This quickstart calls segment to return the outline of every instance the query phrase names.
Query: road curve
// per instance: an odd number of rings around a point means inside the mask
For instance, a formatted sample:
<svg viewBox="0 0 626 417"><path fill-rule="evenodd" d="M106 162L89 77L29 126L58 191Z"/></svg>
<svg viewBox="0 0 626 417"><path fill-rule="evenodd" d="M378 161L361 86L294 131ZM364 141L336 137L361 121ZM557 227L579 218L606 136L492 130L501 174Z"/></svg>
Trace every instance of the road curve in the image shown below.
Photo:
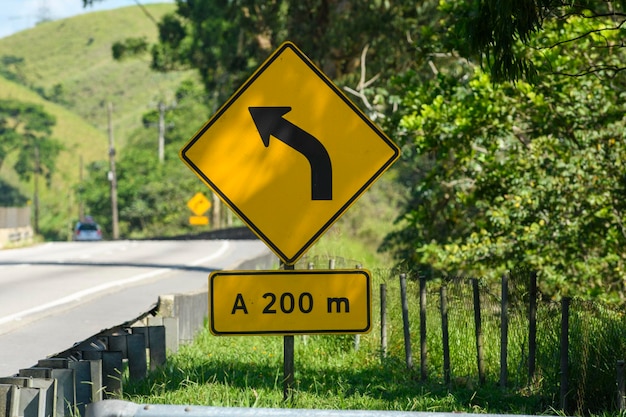
<svg viewBox="0 0 626 417"><path fill-rule="evenodd" d="M155 305L159 295L186 292L206 288L208 275L212 270L231 269L242 261L269 253L267 247L258 240L174 240L166 241L51 242L27 248L0 250L0 376L8 376L33 365L40 359L64 350L94 334L138 316Z"/></svg>

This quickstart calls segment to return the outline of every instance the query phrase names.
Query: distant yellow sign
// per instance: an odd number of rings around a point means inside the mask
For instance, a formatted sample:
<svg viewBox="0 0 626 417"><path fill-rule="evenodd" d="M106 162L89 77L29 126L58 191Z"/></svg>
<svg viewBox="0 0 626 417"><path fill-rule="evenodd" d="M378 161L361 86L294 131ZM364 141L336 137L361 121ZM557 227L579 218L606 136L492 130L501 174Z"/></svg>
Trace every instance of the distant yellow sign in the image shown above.
<svg viewBox="0 0 626 417"><path fill-rule="evenodd" d="M192 212L197 216L202 216L205 212L209 210L211 206L211 203L203 193L197 192L187 203L187 205Z"/></svg>
<svg viewBox="0 0 626 417"><path fill-rule="evenodd" d="M362 112L292 43L287 42L279 47L235 93L181 150L180 157L244 222L287 264L294 264L304 253L399 157L399 148Z"/></svg>
<svg viewBox="0 0 626 417"><path fill-rule="evenodd" d="M209 223L209 218L206 216L191 216L190 215L189 220L190 225L208 225Z"/></svg>
<svg viewBox="0 0 626 417"><path fill-rule="evenodd" d="M369 332L371 328L371 276L367 270L290 270L268 271L219 271L211 273L209 277L209 308L210 330L214 335L291 334L330 334L363 333Z"/></svg>

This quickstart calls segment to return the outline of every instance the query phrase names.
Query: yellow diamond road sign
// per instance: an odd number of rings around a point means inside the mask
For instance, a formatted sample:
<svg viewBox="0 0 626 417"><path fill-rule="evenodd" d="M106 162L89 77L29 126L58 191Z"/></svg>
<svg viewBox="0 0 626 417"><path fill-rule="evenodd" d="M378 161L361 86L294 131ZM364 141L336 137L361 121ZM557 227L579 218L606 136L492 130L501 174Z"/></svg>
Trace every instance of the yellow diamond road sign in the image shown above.
<svg viewBox="0 0 626 417"><path fill-rule="evenodd" d="M287 42L280 46L255 72L181 150L180 157L286 264L293 264L399 157L399 148L362 112L292 43Z"/></svg>
<svg viewBox="0 0 626 417"><path fill-rule="evenodd" d="M197 216L202 216L205 212L209 210L211 206L211 202L202 193L198 192L190 199L187 203L188 208Z"/></svg>

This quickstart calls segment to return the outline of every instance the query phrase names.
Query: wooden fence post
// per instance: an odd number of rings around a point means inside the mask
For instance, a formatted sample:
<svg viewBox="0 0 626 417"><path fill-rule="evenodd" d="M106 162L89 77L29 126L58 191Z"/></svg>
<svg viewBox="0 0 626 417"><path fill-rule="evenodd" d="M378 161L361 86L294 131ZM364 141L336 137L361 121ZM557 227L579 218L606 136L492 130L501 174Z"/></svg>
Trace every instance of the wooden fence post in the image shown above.
<svg viewBox="0 0 626 417"><path fill-rule="evenodd" d="M622 412L626 411L626 393L625 370L625 360L618 360L616 364L617 384L617 407L618 411Z"/></svg>
<svg viewBox="0 0 626 417"><path fill-rule="evenodd" d="M501 291L501 330L500 373L500 387L505 388L507 384L508 370L507 361L508 357L507 353L508 349L508 278L507 274L502 274Z"/></svg>
<svg viewBox="0 0 626 417"><path fill-rule="evenodd" d="M536 354L537 344L536 340L537 332L537 275L535 271L530 274L529 297L529 338L528 336L529 344L528 371L528 382L529 384L533 383L535 377L536 361Z"/></svg>
<svg viewBox="0 0 626 417"><path fill-rule="evenodd" d="M481 319L481 311L480 300L479 283L478 279L474 278L472 280L473 293L474 313L476 345L477 355L477 364L479 376L479 382L482 386L485 382L485 370L483 346L482 328Z"/></svg>
<svg viewBox="0 0 626 417"><path fill-rule="evenodd" d="M427 340L426 317L426 276L419 276L420 300L420 365L421 377L422 381L427 381Z"/></svg>
<svg viewBox="0 0 626 417"><path fill-rule="evenodd" d="M409 323L409 317L406 284L406 274L402 273L404 274L400 274L400 279L401 299L402 309L403 323L404 333L405 355L407 367L409 369L413 369L413 365L411 345Z"/></svg>
<svg viewBox="0 0 626 417"><path fill-rule="evenodd" d="M440 307L441 311L442 333L443 355L443 364L444 380L447 385L450 384L451 373L449 336L448 319L447 292L446 284L442 284L440 288Z"/></svg>
<svg viewBox="0 0 626 417"><path fill-rule="evenodd" d="M568 359L569 341L568 337L569 331L569 318L570 298L564 297L561 301L561 313L562 317L561 322L560 355L560 396L561 410L567 413L568 407L568 392L569 388L568 383Z"/></svg>
<svg viewBox="0 0 626 417"><path fill-rule="evenodd" d="M360 348L360 334L355 334L353 337L353 346L355 351L358 351ZM357 269L362 269L362 265L360 264L358 264L354 267Z"/></svg>
<svg viewBox="0 0 626 417"><path fill-rule="evenodd" d="M386 284L382 283L380 286L380 299L381 303L380 307L381 321L381 357L385 358L387 354L387 317L386 294Z"/></svg>

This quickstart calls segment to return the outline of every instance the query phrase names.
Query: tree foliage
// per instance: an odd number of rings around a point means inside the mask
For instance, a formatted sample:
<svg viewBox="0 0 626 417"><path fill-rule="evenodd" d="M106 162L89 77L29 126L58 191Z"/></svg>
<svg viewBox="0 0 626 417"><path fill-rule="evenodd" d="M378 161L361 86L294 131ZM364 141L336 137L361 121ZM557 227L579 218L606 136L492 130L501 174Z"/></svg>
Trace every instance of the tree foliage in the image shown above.
<svg viewBox="0 0 626 417"><path fill-rule="evenodd" d="M160 72L188 68L198 70L207 92L212 94L218 103L224 102L236 89L278 45L287 40L294 42L330 77L340 83L351 86L358 99L365 100L364 90L376 79L386 79L393 73L413 66L439 42L443 31L432 16L437 14L437 1L429 0L418 2L403 0L391 3L383 1L353 1L306 0L302 1L280 0L265 1L251 0L228 0L202 1L176 0L176 12L165 16L158 22L159 42L149 45L137 38L115 43L113 55L119 58L149 49L152 56L152 67ZM82 0L85 5L93 4L93 0Z"/></svg>
<svg viewBox="0 0 626 417"><path fill-rule="evenodd" d="M12 153L16 153L17 157L13 168L22 180L27 181L35 174L43 174L49 186L55 168L56 159L62 148L61 142L51 137L53 128L56 123L55 117L44 111L42 106L10 99L0 100L0 168L7 156Z"/></svg>
<svg viewBox="0 0 626 417"><path fill-rule="evenodd" d="M466 57L479 59L490 71L493 81L526 79L532 81L538 81L537 75L552 72L574 75L598 73L611 77L626 69L626 65L617 59L598 62L597 57L615 54L614 59L624 54L618 50L624 49L626 36L626 1L588 0L574 2L563 0L482 0L478 1L444 2L444 9L451 21L451 38L456 39L454 46ZM590 59L571 62L564 69L554 62L558 56L566 56L572 52L572 48L576 48ZM583 51L577 46L584 42L589 47Z"/></svg>
<svg viewBox="0 0 626 417"><path fill-rule="evenodd" d="M408 92L404 97L406 112L399 125L406 161L403 177L412 193L402 218L403 228L387 237L386 248L393 248L399 260L407 260L412 266L433 267L436 274L496 277L514 267L525 267L539 272L542 289L557 298L566 295L594 296L623 303L626 286L626 207L622 197L626 191L626 178L623 164L626 157L626 111L623 91L596 77L543 77L542 83L535 85L525 83L494 85L488 75L477 69L467 78L459 78L442 74L432 83L417 85L408 77L399 81Z"/></svg>

